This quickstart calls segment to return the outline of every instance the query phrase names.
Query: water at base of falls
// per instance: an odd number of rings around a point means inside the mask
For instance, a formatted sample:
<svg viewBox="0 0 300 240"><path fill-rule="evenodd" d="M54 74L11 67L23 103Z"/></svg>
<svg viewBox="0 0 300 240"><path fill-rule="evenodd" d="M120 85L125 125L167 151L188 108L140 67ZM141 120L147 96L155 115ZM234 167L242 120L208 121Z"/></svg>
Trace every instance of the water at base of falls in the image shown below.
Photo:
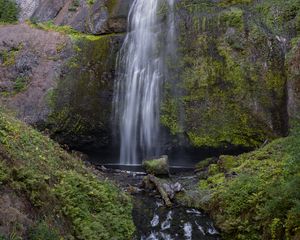
<svg viewBox="0 0 300 240"><path fill-rule="evenodd" d="M132 215L134 223L136 227L136 231L132 240L220 240L221 238L219 231L214 226L213 222L208 215L199 210L185 207L176 203L176 195L172 207L166 207L159 193L150 189L143 187L143 180L146 174L142 172L121 171L119 170L107 169L103 172L104 176L115 182L119 187L132 193L133 207ZM174 174L169 178L164 180L170 183L179 182L185 189L189 191L198 187L198 177L194 175L193 171L188 171L190 172Z"/></svg>
<svg viewBox="0 0 300 240"><path fill-rule="evenodd" d="M164 4L170 10L174 5L173 0L135 0L131 8L128 19L129 25L129 29L123 45L118 57L117 70L117 78L114 91L114 115L117 122L120 138L120 164L125 165L130 165L139 164L142 159L160 155L159 142L159 134L160 128L159 119L161 92L161 87L165 77L165 58L168 51L168 47L159 45L164 45L161 38L163 33L166 42L171 45L172 39L174 39L174 18L169 16L166 25L166 30L162 26L159 11ZM166 34L163 32L168 29Z"/></svg>
<svg viewBox="0 0 300 240"><path fill-rule="evenodd" d="M150 198L149 196L140 194L135 199L133 214L137 229L137 234L135 239L140 240L221 240L219 233L214 226L213 222L203 213L195 209L180 207L168 208L163 206L161 200L154 198Z"/></svg>

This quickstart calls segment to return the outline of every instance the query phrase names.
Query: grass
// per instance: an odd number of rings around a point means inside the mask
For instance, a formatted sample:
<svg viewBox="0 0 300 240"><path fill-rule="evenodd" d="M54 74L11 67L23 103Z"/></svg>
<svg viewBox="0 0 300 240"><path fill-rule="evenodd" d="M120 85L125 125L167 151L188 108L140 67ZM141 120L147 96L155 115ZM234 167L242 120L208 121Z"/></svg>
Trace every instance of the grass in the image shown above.
<svg viewBox="0 0 300 240"><path fill-rule="evenodd" d="M35 28L37 28L46 31L53 31L68 35L71 39L76 40L76 39L85 38L86 40L95 41L96 41L102 38L102 36L98 36L89 34L86 34L79 32L71 27L66 25L62 26L55 25L53 22L54 21L40 22L35 22L27 21L27 24L32 27Z"/></svg>

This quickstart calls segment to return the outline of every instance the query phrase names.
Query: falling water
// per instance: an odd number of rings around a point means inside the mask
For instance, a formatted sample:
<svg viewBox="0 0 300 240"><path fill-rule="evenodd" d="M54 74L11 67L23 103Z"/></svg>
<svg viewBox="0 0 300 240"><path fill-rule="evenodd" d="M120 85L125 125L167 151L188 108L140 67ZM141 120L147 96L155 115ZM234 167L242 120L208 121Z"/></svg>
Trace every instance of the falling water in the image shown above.
<svg viewBox="0 0 300 240"><path fill-rule="evenodd" d="M129 24L129 30L119 55L118 60L118 78L115 85L114 104L115 117L117 121L120 135L120 163L124 165L131 165L138 164L140 158L152 157L160 154L159 141L159 133L160 129L159 120L159 111L160 105L161 87L166 75L165 66L165 56L169 48L163 46L162 35L167 32L165 39L174 38L174 18L169 16L167 25L168 31L162 27L159 11L165 3L169 10L173 10L174 0L134 0L133 4L130 11L128 20Z"/></svg>

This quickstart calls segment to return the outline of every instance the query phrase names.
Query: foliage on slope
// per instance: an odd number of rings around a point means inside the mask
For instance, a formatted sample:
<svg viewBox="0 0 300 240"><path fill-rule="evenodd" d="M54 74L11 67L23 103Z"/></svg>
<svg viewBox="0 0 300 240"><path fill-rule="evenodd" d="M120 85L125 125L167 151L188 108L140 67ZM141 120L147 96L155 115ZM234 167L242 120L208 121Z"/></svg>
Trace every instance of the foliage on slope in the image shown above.
<svg viewBox="0 0 300 240"><path fill-rule="evenodd" d="M286 138L282 138L275 141L256 151L238 156L221 156L217 164L208 165L208 177L200 182L200 189L211 193L211 199L201 206L209 210L224 234L225 239L233 239L254 240L263 239L282 240L284 239L295 240L300 238L300 155L299 151L300 143L300 134L295 134Z"/></svg>
<svg viewBox="0 0 300 240"><path fill-rule="evenodd" d="M14 236L32 239L70 239L110 239L130 239L134 231L134 227L131 217L131 202L129 197L121 192L107 180L100 181L84 165L80 160L67 153L51 140L0 110L0 189L1 195L13 195L12 199L19 199L27 204L25 209L14 208L14 212L19 211L21 216L26 216L27 220L22 222L18 220L10 223L0 222L0 230L4 227L10 232L2 233L4 239ZM5 214L0 218L5 219Z"/></svg>

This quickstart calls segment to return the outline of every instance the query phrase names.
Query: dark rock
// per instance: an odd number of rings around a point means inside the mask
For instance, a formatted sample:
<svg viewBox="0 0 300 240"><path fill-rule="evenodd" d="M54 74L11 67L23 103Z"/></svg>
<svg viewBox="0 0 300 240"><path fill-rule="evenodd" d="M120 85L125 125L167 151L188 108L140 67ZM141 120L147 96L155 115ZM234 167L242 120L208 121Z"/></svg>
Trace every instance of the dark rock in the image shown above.
<svg viewBox="0 0 300 240"><path fill-rule="evenodd" d="M35 11L31 17L32 19L43 22L47 21L52 20L57 16L64 6L68 1L69 0L48 0L44 1L41 1Z"/></svg>
<svg viewBox="0 0 300 240"><path fill-rule="evenodd" d="M181 192L183 190L183 186L178 182L176 182L176 183L171 185L171 187L174 191L176 193Z"/></svg>
<svg viewBox="0 0 300 240"><path fill-rule="evenodd" d="M228 178L233 178L238 176L238 174L237 173L233 171L234 172L229 173L225 173L225 177Z"/></svg>

